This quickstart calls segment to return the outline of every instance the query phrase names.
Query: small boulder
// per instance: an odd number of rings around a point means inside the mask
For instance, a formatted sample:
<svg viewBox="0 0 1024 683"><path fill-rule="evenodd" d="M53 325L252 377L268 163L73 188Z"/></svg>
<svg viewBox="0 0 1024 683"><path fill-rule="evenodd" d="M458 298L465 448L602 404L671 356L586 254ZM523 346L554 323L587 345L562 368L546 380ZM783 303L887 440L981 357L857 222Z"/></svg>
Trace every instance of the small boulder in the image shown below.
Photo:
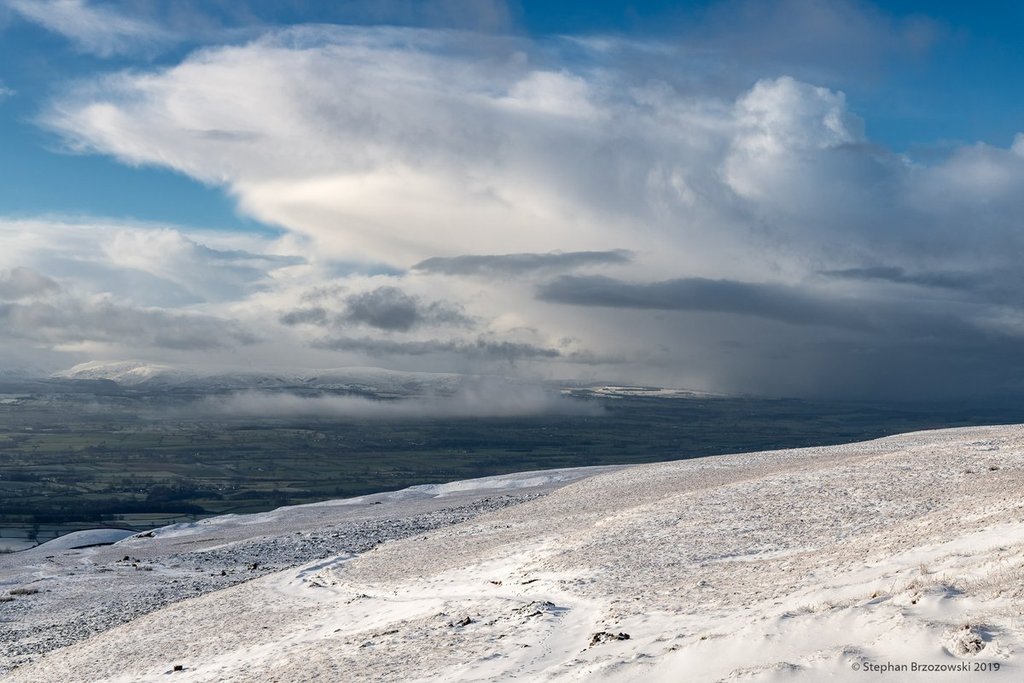
<svg viewBox="0 0 1024 683"><path fill-rule="evenodd" d="M630 635L624 632L614 633L606 631L602 631L592 635L590 642L591 647L596 645L614 641L628 640L630 639Z"/></svg>

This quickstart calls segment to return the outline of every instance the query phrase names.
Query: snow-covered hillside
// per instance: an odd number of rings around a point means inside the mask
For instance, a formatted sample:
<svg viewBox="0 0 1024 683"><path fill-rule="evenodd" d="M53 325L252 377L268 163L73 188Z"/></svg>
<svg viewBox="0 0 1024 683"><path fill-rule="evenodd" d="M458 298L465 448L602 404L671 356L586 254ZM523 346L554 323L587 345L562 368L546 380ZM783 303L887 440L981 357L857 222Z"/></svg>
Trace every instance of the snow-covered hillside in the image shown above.
<svg viewBox="0 0 1024 683"><path fill-rule="evenodd" d="M434 392L444 393L454 391L466 377L461 375L445 373L407 372L368 367L347 367L308 372L207 371L142 361L89 361L52 375L54 379L75 380L110 380L121 386L153 389L175 387L206 391L250 389L299 388L371 392L383 395L401 396Z"/></svg>
<svg viewBox="0 0 1024 683"><path fill-rule="evenodd" d="M170 365L137 361L88 361L53 374L53 378L80 380L110 380L124 386L133 386L155 380L170 384L187 381L194 375L178 370Z"/></svg>
<svg viewBox="0 0 1024 683"><path fill-rule="evenodd" d="M10 681L553 681L860 681L1022 680L1024 636L1024 426L922 432L854 445L717 457L596 472L563 486L544 480L546 494L382 544L367 552L346 552L165 607L22 666L10 674ZM159 533L150 538L129 538L94 556L80 550L80 567L105 572L112 591L129 571L100 557L146 553L181 536ZM50 569L41 557L24 587L47 589L74 580ZM283 542L297 531L281 517L276 538ZM912 672L914 665L952 667L956 673ZM365 510L384 507L364 498L348 507ZM882 676L875 668L904 667ZM172 571L158 563L151 575Z"/></svg>

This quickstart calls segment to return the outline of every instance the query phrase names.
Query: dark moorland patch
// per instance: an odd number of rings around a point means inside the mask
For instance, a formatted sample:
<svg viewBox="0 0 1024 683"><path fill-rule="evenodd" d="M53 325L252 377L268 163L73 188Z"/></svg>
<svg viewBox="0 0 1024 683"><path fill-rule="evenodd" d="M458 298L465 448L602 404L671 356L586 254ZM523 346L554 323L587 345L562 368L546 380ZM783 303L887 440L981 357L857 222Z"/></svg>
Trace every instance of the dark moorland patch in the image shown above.
<svg viewBox="0 0 1024 683"><path fill-rule="evenodd" d="M281 506L516 471L594 465L649 462L737 452L850 442L918 429L1020 422L1024 401L965 405L941 404L890 404L735 398L578 398L602 405L601 415L517 418L412 420L185 418L175 407L192 398L105 389L101 392L86 390L57 393L24 392L0 403L0 535L45 539L77 528L123 526L141 530L179 520L224 513L256 512Z"/></svg>

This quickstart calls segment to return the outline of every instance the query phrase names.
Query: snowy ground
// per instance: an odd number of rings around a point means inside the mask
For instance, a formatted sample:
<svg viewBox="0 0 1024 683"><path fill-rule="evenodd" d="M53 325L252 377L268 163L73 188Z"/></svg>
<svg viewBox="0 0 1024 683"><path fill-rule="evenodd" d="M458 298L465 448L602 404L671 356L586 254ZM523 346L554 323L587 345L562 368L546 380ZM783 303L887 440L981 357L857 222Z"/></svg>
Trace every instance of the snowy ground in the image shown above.
<svg viewBox="0 0 1024 683"><path fill-rule="evenodd" d="M573 483L540 479L533 498L410 534L367 551L355 549L164 607L20 666L9 675L10 681L413 681L506 680L689 681L1024 680L1024 426L914 433L856 445L727 456L593 472ZM195 530L180 529L111 546L105 552L136 557L150 543L185 541ZM266 542L316 530L286 527L280 520L266 519ZM451 510L450 502L424 491L394 505L405 510L427 503ZM65 570L38 578L54 594L75 581ZM964 667L968 670L911 672L912 665ZM376 507L364 500L349 506L362 514ZM453 486L448 495L468 496L467 487ZM492 487L488 496L495 501L508 491ZM166 571L167 554L152 574ZM19 596L13 604L49 594Z"/></svg>
<svg viewBox="0 0 1024 683"><path fill-rule="evenodd" d="M88 547L125 538L123 530L94 530L68 534L30 550L12 554L0 554L0 675L33 660L35 656L79 641L175 602L232 586L276 571L335 556L366 552L383 542L466 521L477 515L526 501L558 486L609 469L598 467L490 477L448 484L418 486L400 491L284 508L267 513L209 518L198 523L172 525L101 547Z"/></svg>

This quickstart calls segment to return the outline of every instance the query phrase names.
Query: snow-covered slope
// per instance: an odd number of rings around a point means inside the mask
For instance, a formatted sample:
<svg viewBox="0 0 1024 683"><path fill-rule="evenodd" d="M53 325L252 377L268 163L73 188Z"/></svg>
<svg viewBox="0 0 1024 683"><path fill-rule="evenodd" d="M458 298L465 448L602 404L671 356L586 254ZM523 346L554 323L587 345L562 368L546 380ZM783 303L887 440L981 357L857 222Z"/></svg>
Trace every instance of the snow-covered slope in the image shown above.
<svg viewBox="0 0 1024 683"><path fill-rule="evenodd" d="M688 399L713 398L724 398L725 395L686 389L643 386L633 386L605 385L568 388L562 390L565 393L578 396L595 396L615 399L620 398L665 398Z"/></svg>
<svg viewBox="0 0 1024 683"><path fill-rule="evenodd" d="M378 546L370 552L343 554L175 604L42 658L11 673L10 681L507 681L855 681L1022 680L1024 561L1024 426L922 432L846 446L727 456L619 469L587 477L532 500ZM134 553L147 539L129 539L112 547ZM952 667L955 673L912 672L914 666Z"/></svg>
<svg viewBox="0 0 1024 683"><path fill-rule="evenodd" d="M456 390L466 378L462 375L449 373L406 372L370 367L346 367L305 374L300 377L302 383L319 388L328 389L361 389L398 395L423 393L432 391L444 393Z"/></svg>
<svg viewBox="0 0 1024 683"><path fill-rule="evenodd" d="M52 377L60 379L85 380L111 380L123 386L133 386L155 380L170 384L183 383L195 375L178 370L170 365L137 361L89 361L74 366L68 369L54 373Z"/></svg>
<svg viewBox="0 0 1024 683"><path fill-rule="evenodd" d="M53 374L52 378L68 380L110 380L124 387L146 388L151 389L176 387L210 391L240 389L302 388L368 392L399 396L432 392L450 392L455 390L465 378L457 374L395 371L381 368L361 367L350 367L298 373L292 372L224 371L207 371L142 361L90 361Z"/></svg>

